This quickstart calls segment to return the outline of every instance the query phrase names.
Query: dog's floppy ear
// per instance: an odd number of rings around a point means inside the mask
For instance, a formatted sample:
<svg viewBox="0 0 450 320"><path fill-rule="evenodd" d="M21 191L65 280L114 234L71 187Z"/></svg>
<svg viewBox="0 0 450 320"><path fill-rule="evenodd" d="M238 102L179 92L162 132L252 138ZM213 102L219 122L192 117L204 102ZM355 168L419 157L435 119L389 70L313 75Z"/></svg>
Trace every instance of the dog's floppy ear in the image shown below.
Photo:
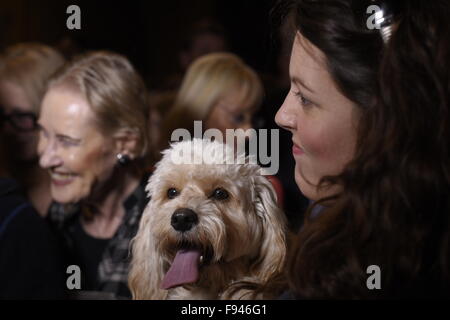
<svg viewBox="0 0 450 320"><path fill-rule="evenodd" d="M254 266L255 275L265 283L273 277L282 273L286 257L286 235L287 227L286 218L284 214L277 204L276 194L270 181L264 175L258 175L254 177L255 197L255 207L256 213L262 220L262 241L258 258Z"/></svg>
<svg viewBox="0 0 450 320"><path fill-rule="evenodd" d="M161 256L158 252L154 238L151 233L150 225L152 222L152 217L151 213L152 209L150 202L143 214L137 235L132 241L132 258L128 283L134 299L153 299L158 300L165 299L168 291L160 289L160 283L164 273L163 268L163 260Z"/></svg>

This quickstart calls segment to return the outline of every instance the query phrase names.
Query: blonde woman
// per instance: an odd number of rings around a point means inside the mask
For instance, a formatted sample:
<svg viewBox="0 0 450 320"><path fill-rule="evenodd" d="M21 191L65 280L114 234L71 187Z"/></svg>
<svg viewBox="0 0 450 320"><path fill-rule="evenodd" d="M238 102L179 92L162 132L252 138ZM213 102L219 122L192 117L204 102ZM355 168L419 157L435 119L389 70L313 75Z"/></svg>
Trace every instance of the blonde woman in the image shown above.
<svg viewBox="0 0 450 320"><path fill-rule="evenodd" d="M147 165L150 144L148 135L149 107L146 88L140 76L125 57L111 52L95 52L79 57L59 71L51 80L43 100L39 123L41 130L39 143L40 165L47 170L51 178L51 194L54 202L50 209L49 218L61 237L68 257L67 263L77 265L81 268L82 284L79 298L89 298L99 294L103 298L127 298L131 296L127 285L128 267L128 248L130 240L136 233L142 212L147 202L144 187L148 179L142 171Z"/></svg>
<svg viewBox="0 0 450 320"><path fill-rule="evenodd" d="M163 122L161 148L166 147L170 141L173 130L180 128L186 128L193 136L194 120L202 121L203 130L214 128L218 129L225 135L225 129L242 129L246 130L252 127L252 117L262 103L263 89L259 76L237 56L230 53L213 53L198 58L188 69L173 107Z"/></svg>
<svg viewBox="0 0 450 320"><path fill-rule="evenodd" d="M189 67L173 106L164 120L162 128L160 149L166 148L171 140L172 132L179 128L187 129L193 138L194 134L194 121L202 121L202 131L209 129L219 129L224 138L224 142L231 143L236 143L236 141L226 141L226 129L239 129L246 130L252 128L252 118L262 103L263 97L263 86L257 73L236 55L229 53L212 53L199 58ZM268 176L278 193L278 203L282 206L284 197L282 185L278 179L273 176Z"/></svg>
<svg viewBox="0 0 450 320"><path fill-rule="evenodd" d="M3 122L2 131L5 136L6 148L6 157L9 163L9 174L19 182L24 188L30 201L41 215L45 215L51 200L49 190L49 177L38 165L37 147L38 133L36 122L39 112L42 98L45 92L46 83L52 74L63 65L64 59L61 54L51 47L37 43L24 43L12 46L6 49L0 59L0 111L3 115Z"/></svg>

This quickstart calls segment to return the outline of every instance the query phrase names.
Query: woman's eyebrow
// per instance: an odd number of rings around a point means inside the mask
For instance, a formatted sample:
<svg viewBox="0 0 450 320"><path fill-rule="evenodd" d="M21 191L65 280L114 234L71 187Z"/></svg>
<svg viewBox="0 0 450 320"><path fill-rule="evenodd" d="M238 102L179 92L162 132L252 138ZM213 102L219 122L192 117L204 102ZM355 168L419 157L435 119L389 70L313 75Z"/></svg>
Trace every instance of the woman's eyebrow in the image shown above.
<svg viewBox="0 0 450 320"><path fill-rule="evenodd" d="M314 94L315 94L315 91L313 90L308 86L306 84L303 80L296 76L293 76L292 79L293 82L300 85L306 89L307 90Z"/></svg>
<svg viewBox="0 0 450 320"><path fill-rule="evenodd" d="M73 137L63 134L56 134L56 137L66 139L72 140L77 142L82 141L80 140L82 139Z"/></svg>

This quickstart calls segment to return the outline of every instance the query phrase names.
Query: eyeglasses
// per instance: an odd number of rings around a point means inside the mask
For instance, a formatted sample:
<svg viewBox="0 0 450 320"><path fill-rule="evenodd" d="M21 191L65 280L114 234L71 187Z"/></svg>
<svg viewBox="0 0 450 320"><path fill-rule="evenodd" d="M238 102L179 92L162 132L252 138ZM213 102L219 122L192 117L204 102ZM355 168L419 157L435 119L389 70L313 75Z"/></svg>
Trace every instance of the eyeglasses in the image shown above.
<svg viewBox="0 0 450 320"><path fill-rule="evenodd" d="M34 113L30 112L22 112L14 111L6 115L2 109L0 109L0 126L7 122L14 128L18 130L25 131L33 131L38 128L37 121L37 117Z"/></svg>

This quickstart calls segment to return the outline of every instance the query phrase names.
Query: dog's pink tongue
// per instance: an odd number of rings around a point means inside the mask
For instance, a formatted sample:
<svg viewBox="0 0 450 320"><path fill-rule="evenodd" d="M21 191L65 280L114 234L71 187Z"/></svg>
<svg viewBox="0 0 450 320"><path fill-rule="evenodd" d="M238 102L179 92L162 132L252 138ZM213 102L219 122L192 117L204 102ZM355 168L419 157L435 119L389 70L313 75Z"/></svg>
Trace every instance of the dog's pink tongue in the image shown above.
<svg viewBox="0 0 450 320"><path fill-rule="evenodd" d="M181 285L196 282L199 277L199 262L201 253L197 250L179 250L170 268L166 274L162 282L161 287L163 289L169 289Z"/></svg>

